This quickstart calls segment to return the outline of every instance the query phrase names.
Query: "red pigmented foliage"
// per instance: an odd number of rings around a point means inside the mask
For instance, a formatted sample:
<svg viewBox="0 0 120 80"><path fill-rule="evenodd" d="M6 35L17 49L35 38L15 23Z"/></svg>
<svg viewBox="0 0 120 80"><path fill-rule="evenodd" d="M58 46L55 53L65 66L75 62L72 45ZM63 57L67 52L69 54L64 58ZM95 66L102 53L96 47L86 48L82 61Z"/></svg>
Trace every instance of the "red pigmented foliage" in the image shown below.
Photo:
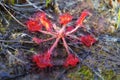
<svg viewBox="0 0 120 80"><path fill-rule="evenodd" d="M40 12L36 14L36 19L35 17L36 20L41 22L41 23L45 28L47 31L51 31L52 25L51 21L47 18L45 13L44 12L40 13Z"/></svg>
<svg viewBox="0 0 120 80"><path fill-rule="evenodd" d="M84 10L81 14L77 21L76 22L76 26L81 26L83 23L83 21L87 15L88 16L90 13L90 12L86 10Z"/></svg>
<svg viewBox="0 0 120 80"><path fill-rule="evenodd" d="M42 39L35 37L32 38L32 39L36 44L40 44L42 41Z"/></svg>
<svg viewBox="0 0 120 80"><path fill-rule="evenodd" d="M43 53L45 54L40 54L34 55L32 59L34 60L32 61L36 63L36 64L39 68L43 68L52 67L53 66L51 62L51 58L50 53Z"/></svg>
<svg viewBox="0 0 120 80"><path fill-rule="evenodd" d="M68 56L66 60L65 61L64 66L66 67L70 66L74 67L78 64L76 63L79 63L79 59L74 55L72 54L68 54Z"/></svg>
<svg viewBox="0 0 120 80"><path fill-rule="evenodd" d="M88 47L92 46L96 41L96 40L93 36L89 35L85 35L87 36L82 36L80 39L83 44Z"/></svg>
<svg viewBox="0 0 120 80"><path fill-rule="evenodd" d="M66 67L73 66L71 67L75 67L79 62L79 58L73 54L70 54L69 47L70 47L67 42L69 42L65 40L67 40L74 41L76 45L78 41L81 41L85 46L89 47L93 45L96 41L96 40L92 35L88 35L80 37L79 39L78 35L79 36L78 32L77 34L73 34L78 31L78 30L83 24L83 22L86 17L86 16L90 14L87 10L84 10L81 14L81 15L77 21L76 20L76 25L72 25L72 27L70 23L69 27L67 24L72 20L72 16L68 13L65 13L59 16L59 23L62 25L58 25L50 21L47 17L46 13L42 12L40 12L36 13L32 19L33 20L29 20L27 23L28 30L33 32L38 31L41 33L47 35L45 36L50 36L45 39L41 39L36 37L33 37L32 40L33 41L37 44L40 44L41 42L45 42L53 40L55 40L55 41L46 53L42 54L40 54L34 55L32 59L33 61L38 67L43 69L44 68L51 67L54 65L51 62L51 55L53 51L57 46L59 42L63 42L63 46L68 54L68 56L63 65ZM41 28L44 27L45 27L45 29ZM79 33L81 34L80 31ZM66 39L67 38L69 39Z"/></svg>
<svg viewBox="0 0 120 80"><path fill-rule="evenodd" d="M72 16L68 13L66 13L59 16L59 23L63 25L65 25L71 21L72 20Z"/></svg>
<svg viewBox="0 0 120 80"><path fill-rule="evenodd" d="M26 22L28 30L32 32L34 32L38 31L42 29L42 27L37 21L33 20L29 20L28 22L27 20L27 24Z"/></svg>

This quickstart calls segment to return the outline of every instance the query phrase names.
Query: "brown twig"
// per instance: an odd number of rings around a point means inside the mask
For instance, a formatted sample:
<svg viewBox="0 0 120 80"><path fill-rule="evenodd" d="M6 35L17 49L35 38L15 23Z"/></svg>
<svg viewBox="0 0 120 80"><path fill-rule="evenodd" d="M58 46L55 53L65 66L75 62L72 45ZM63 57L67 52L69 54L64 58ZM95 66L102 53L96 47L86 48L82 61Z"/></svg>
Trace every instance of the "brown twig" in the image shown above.
<svg viewBox="0 0 120 80"><path fill-rule="evenodd" d="M25 27L27 26L25 25L13 16L11 12L7 10L7 8L3 5L4 4L0 2L0 4L7 12L13 19L21 25Z"/></svg>

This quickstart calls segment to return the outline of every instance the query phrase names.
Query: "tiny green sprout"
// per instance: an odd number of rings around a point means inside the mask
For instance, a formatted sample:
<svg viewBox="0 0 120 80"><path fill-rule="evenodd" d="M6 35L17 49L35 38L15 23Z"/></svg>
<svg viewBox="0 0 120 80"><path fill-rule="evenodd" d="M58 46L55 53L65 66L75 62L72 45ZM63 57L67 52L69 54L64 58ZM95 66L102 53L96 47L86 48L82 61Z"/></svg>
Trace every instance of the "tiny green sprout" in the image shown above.
<svg viewBox="0 0 120 80"><path fill-rule="evenodd" d="M48 5L53 1L51 0L46 0L46 7L48 7Z"/></svg>

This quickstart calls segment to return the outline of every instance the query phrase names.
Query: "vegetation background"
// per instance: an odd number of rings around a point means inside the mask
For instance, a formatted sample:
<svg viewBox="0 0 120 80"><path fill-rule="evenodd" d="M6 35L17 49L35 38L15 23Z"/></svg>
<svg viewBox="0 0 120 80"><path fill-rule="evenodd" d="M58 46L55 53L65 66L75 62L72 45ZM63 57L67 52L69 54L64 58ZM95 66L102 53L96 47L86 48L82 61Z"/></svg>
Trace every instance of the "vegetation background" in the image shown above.
<svg viewBox="0 0 120 80"><path fill-rule="evenodd" d="M120 0L0 0L0 80L120 80ZM80 56L81 60L81 62L74 68L70 68L66 69L59 66L52 69L43 70L39 70L35 68L31 62L31 57L34 53L38 53L41 49L41 51L48 47L47 45L43 44L40 46L37 45L32 42L31 37L35 35L45 37L44 35L33 34L28 31L27 30L25 26L26 21L36 12L42 10L46 12L51 18L55 19L57 15L61 13L68 12L72 14L73 16L77 18L83 9L89 9L92 14L92 15L87 21L84 25L88 27L94 28L92 32L97 36L98 40L98 42L93 46L89 48L82 46L80 47L72 43L69 44L72 45L72 50ZM61 49L59 46L58 51L60 51L62 56L62 54ZM46 44L50 44L52 42L50 42Z"/></svg>

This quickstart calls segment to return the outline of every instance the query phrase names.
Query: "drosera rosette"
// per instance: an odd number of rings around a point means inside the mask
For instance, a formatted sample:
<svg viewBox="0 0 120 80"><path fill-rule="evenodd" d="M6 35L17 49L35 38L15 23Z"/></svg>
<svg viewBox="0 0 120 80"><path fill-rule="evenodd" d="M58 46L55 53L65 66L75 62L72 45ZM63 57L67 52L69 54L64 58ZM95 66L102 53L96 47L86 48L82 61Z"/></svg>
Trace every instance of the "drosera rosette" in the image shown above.
<svg viewBox="0 0 120 80"><path fill-rule="evenodd" d="M50 35L52 36L46 39L42 39L35 37L34 36L32 40L36 43L36 44L41 45L42 42L46 42L48 41L55 40L55 41L51 47L47 50L48 51L41 54L39 54L33 55L33 62L40 68L44 68L51 67L55 66L52 63L52 59L51 55L52 55L54 50L57 46L60 41L61 43L61 39L63 43L62 44L66 51L68 55L67 56L64 62L63 66L67 67L71 66L74 67L80 62L79 57L75 54L71 53L69 49L70 46L69 46L66 38L72 39L76 40L80 42L87 47L91 47L96 41L95 37L91 36L91 34L89 35L84 35L83 33L83 36L79 36L75 34L78 30L79 32L79 28L82 28L84 19L91 14L88 10L84 10L81 14L81 15L75 23L73 27L73 25L68 25L72 20L73 16L71 14L67 13L61 14L56 21L60 21L55 23L55 22L50 21L45 12L41 12L35 13L34 17L29 20L26 24L29 31L34 32L40 32L42 34ZM59 27L56 23L59 23L60 24Z"/></svg>

